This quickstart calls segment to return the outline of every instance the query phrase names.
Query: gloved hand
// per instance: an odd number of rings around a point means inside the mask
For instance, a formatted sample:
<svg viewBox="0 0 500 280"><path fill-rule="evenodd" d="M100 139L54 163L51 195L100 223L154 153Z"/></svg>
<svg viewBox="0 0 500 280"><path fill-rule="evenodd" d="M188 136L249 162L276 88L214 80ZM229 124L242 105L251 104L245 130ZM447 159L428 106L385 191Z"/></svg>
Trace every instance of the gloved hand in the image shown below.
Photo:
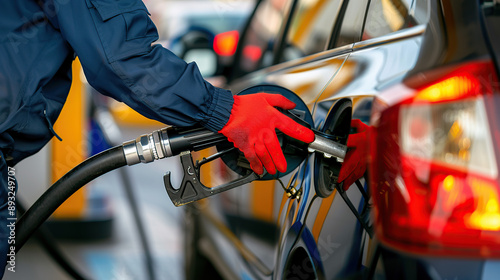
<svg viewBox="0 0 500 280"><path fill-rule="evenodd" d="M218 132L223 134L241 151L242 151L249 162L253 171L258 174L263 174L263 165L266 169L272 175L276 174L276 169L280 172L285 172L287 168L287 164L275 131L276 128L291 137L307 143L314 141L315 136L313 131L297 123L280 112L274 107L278 107L284 109L293 109L295 104L280 94L256 93L258 94L240 95L234 95L234 103L228 123Z"/></svg>
<svg viewBox="0 0 500 280"><path fill-rule="evenodd" d="M362 177L366 171L368 151L368 136L370 127L357 119L353 119L350 126L356 128L357 133L349 135L347 143L348 150L340 171L337 182L339 183L343 181L343 189L346 190L358 179Z"/></svg>

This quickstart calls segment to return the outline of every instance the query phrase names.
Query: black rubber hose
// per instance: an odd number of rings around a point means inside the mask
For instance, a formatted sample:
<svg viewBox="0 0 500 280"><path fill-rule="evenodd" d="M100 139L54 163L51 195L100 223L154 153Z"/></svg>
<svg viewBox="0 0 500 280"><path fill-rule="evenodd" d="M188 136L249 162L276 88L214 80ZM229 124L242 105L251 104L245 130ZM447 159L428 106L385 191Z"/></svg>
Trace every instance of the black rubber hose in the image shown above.
<svg viewBox="0 0 500 280"><path fill-rule="evenodd" d="M32 206L19 220L16 224L16 238L15 251L18 252L38 227L49 218L52 213L65 201L74 193L83 186L92 180L108 172L126 165L126 160L124 155L122 146L116 146L100 153L86 160L71 170L49 188Z"/></svg>

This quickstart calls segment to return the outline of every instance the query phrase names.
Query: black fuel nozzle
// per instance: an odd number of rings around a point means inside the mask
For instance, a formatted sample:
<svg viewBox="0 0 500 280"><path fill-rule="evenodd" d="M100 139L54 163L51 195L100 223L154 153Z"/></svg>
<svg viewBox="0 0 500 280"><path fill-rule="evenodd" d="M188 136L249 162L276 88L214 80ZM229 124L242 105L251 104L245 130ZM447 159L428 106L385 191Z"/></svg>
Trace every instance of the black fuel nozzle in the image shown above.
<svg viewBox="0 0 500 280"><path fill-rule="evenodd" d="M193 127L179 127L171 126L153 132L150 134L141 135L137 139L126 142L123 145L126 159L128 165L133 165L141 162L146 163L156 160L168 157L175 156L187 151L199 151L210 147L217 146L232 147L232 145L223 134L218 133L199 126ZM305 112L298 110L284 110L278 109L283 113L302 125L310 128L309 124L303 120ZM277 130L278 137L282 138L282 133Z"/></svg>
<svg viewBox="0 0 500 280"><path fill-rule="evenodd" d="M277 174L275 178L269 174L258 175L251 170L249 165L243 155L230 144L227 149L220 151L215 154L194 163L190 151L186 151L179 153L184 175L180 187L176 189L172 186L169 171L164 176L164 185L169 196L175 206L181 206L234 188L251 182L255 180L267 180L280 177L288 173ZM336 157L341 160L345 157L346 147L330 139L315 131L316 136L314 141L309 144L304 143L293 138L280 134L281 142L284 154L293 156L287 157L290 171L296 168L306 157L309 153L318 152L322 154L326 157ZM200 170L202 165L215 159L221 157L228 167L239 174L239 178L224 184L210 188L206 187L201 181L200 176ZM176 135L176 140L171 141L172 150L175 151L189 148L193 150L197 148L201 149L214 145L223 143L224 142L212 134L205 134L200 131L196 133L192 131L188 134L181 133ZM175 144L177 140L180 143Z"/></svg>
<svg viewBox="0 0 500 280"><path fill-rule="evenodd" d="M169 140L169 144L173 155L177 155L185 151L198 151L221 144L221 143L228 142L227 138L222 134L215 132L210 131L203 127L181 128L172 127L166 130L165 132Z"/></svg>
<svg viewBox="0 0 500 280"><path fill-rule="evenodd" d="M133 165L141 162L145 163L164 158L175 156L187 151L199 151L228 141L224 135L210 131L202 127L177 127L171 126L155 131L150 134L142 135L135 140L128 141L123 144L125 156L128 165Z"/></svg>
<svg viewBox="0 0 500 280"><path fill-rule="evenodd" d="M277 130L278 138L282 147L288 166L287 171L273 176L269 174L258 175L251 170L247 160L227 139L224 135L199 127L176 127L172 126L155 131L151 134L143 135L134 140L124 143L123 148L127 164L132 165L142 162L147 163L159 159L179 155L184 174L180 188L174 188L170 181L170 171L164 175L164 184L168 194L174 205L179 206L237 187L256 180L268 180L282 177L296 168L310 153L315 152L321 153L326 157L336 157L340 162L345 156L347 147L330 139L328 135L313 129L315 136L315 140L308 144L287 136ZM228 167L241 176L237 179L222 185L210 188L203 185L200 180L200 170L202 165L207 163L217 158L221 158ZM217 153L194 163L190 152L197 151L217 146ZM303 121L300 115L300 111L289 110L284 113L300 124L310 128L310 125Z"/></svg>

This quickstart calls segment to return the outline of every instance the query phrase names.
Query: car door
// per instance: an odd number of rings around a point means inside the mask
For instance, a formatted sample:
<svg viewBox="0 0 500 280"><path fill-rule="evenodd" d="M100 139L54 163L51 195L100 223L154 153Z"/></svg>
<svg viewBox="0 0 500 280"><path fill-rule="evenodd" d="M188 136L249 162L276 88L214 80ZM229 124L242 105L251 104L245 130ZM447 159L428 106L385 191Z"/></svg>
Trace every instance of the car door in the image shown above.
<svg viewBox="0 0 500 280"><path fill-rule="evenodd" d="M425 1L420 2L406 1L349 1L335 27L331 42L332 50L304 58L296 58L292 61L278 66L265 71L265 81L277 83L300 93L300 79L289 79L281 83L288 73L315 73L318 80L325 77L313 64L343 57L333 76L328 76L327 84L315 83L311 85L321 87L319 94L312 98L303 97L313 114L316 128L326 131L340 137L345 137L349 129L345 125L352 117L367 122L370 116L371 102L373 96L384 87L401 79L415 66L427 12ZM279 245L276 251L276 267L274 279L299 277L300 279L319 278L332 279L362 273L374 249L368 232L356 217L355 212L361 213L367 199L362 195L367 191L364 179L360 179L360 188L351 186L345 194L338 193L331 185L335 183L341 164L331 159L324 159L315 155L308 160L292 177L288 185L300 190L304 193L300 199L288 199L284 197L281 203L278 217L281 227ZM293 35L287 35L288 41L281 43L284 47L283 57L286 61L286 52ZM291 58L297 49L291 48ZM394 18L399 19L397 23L392 22ZM294 34L291 28L288 34ZM315 61L311 57L320 58ZM354 206L354 211L348 205Z"/></svg>
<svg viewBox="0 0 500 280"><path fill-rule="evenodd" d="M282 204L280 221L286 224L282 227L280 247L277 259L279 270L275 270L275 279L290 279L294 278L305 279L331 279L338 276L344 271L351 271L355 269L353 265L359 258L359 252L362 231L357 220L343 200L332 188L341 165L336 159L325 158L321 155L312 155L292 177L288 185L303 192L301 199L288 199ZM341 1L337 16L331 28L331 34L324 49L332 48L302 59L308 60L309 75L325 80L318 81L313 102L308 104L313 116L315 127L345 143L349 130L351 115L352 100L348 98L339 98L326 103L320 99L326 95L334 95L354 79L353 66L348 59L354 45L360 38L368 1L359 0ZM286 48L300 36L300 30L294 31L292 28L286 38L284 60L287 59ZM338 63L331 69L310 67L318 63ZM349 195L358 206L361 199L360 191ZM328 222L338 225L326 235L327 230L322 230ZM331 42L337 38L341 44L331 47ZM332 257L336 258L335 262L330 261ZM291 61L298 63L301 59ZM289 82L288 87L294 84Z"/></svg>
<svg viewBox="0 0 500 280"><path fill-rule="evenodd" d="M413 27L402 25L400 30L371 38L368 28L362 33L365 21L371 26L379 21L387 1L375 1L383 10L368 7L369 0L333 1L271 1L261 0L240 42L237 53L237 63L232 82L227 86L235 93L250 87L270 84L284 87L296 93L312 112L316 128L332 134L345 142L349 130L350 117L368 120L373 95L384 85L404 75L412 66L418 52L418 37L422 32L422 26ZM366 263L370 249L369 238L342 195L338 195L333 188L341 163L311 155L297 171L281 180L287 189L292 188L301 192L300 196L289 196L277 181L257 182L224 193L205 201L211 206L204 208L214 210L212 225L217 224L223 237L211 231L213 241L222 253L225 263L235 269L238 277L263 279L270 278L331 279L358 272ZM358 211L364 204L361 190L351 186L346 195ZM408 14L415 16L420 8L411 1L393 1L389 3L406 4Z"/></svg>
<svg viewBox="0 0 500 280"><path fill-rule="evenodd" d="M371 0L368 7L362 34L358 41L354 43L351 53L338 73L331 81L318 99L313 115L316 123L325 123L324 130L329 126L330 115L339 107L338 102L346 100L352 104L352 119L359 119L369 125L373 97L386 87L401 80L414 68L420 53L420 45L428 14L427 1L397 1ZM374 244L367 232L356 220L353 212L347 206L346 201L336 192L329 197L322 198L320 204L317 216L312 209L305 226L310 229L321 254L319 262L323 264L324 272L328 279L348 276L363 270L367 266L374 250ZM360 213L365 201L356 185L349 187L346 195ZM317 188L322 188L321 183L328 183L328 179L321 182L321 173L325 168L334 174L337 170L334 165L327 165L325 160L318 160L314 168L319 178L315 180ZM343 37L340 33L332 42L333 47L342 47ZM366 192L367 186L363 177L360 182ZM333 175L331 181L337 178ZM338 230L341 224L342 230ZM318 233L319 224L321 228Z"/></svg>
<svg viewBox="0 0 500 280"><path fill-rule="evenodd" d="M251 72L230 83L230 88L235 92L257 85L276 85L284 87L296 93L312 112L318 98L346 60L352 44L335 50L326 51L336 22L342 11L345 1L319 1L297 1L293 3L288 21L283 23L280 29L281 37L275 41L271 53L253 56L256 44L254 34L249 34L243 38L239 47L242 55L240 68ZM301 218L292 218L295 214L304 212L305 204L297 201L308 201L310 192L303 192L304 198L289 198L280 184L274 181L267 182L253 182L249 188L241 188L235 191L240 193L238 204L238 218L242 221L237 228L236 233L243 245L268 267L274 278L282 276L289 249L288 243L293 243L300 229ZM263 277L251 263L243 263L242 268L243 273L258 278ZM309 180L296 172L289 187L300 182L305 182L303 188L309 190L312 186ZM292 176L282 178L282 182L286 185ZM261 63L252 64L248 61L257 61ZM357 34L361 34L360 26Z"/></svg>

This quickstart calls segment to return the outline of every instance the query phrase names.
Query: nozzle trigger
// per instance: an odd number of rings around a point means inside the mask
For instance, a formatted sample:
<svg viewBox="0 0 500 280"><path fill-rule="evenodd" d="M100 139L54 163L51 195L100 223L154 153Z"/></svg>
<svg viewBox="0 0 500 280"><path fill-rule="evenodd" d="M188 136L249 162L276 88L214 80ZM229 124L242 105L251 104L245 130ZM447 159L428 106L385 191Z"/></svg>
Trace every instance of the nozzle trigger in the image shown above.
<svg viewBox="0 0 500 280"><path fill-rule="evenodd" d="M170 172L166 172L163 178L166 190L171 200L175 206L181 206L216 194L248 183L260 178L256 173L252 172L240 178L222 185L210 188L203 185L200 180L199 171L201 165L197 166L193 163L191 152L187 151L180 154L181 165L182 165L184 175L180 187L177 189L173 188L170 178Z"/></svg>

